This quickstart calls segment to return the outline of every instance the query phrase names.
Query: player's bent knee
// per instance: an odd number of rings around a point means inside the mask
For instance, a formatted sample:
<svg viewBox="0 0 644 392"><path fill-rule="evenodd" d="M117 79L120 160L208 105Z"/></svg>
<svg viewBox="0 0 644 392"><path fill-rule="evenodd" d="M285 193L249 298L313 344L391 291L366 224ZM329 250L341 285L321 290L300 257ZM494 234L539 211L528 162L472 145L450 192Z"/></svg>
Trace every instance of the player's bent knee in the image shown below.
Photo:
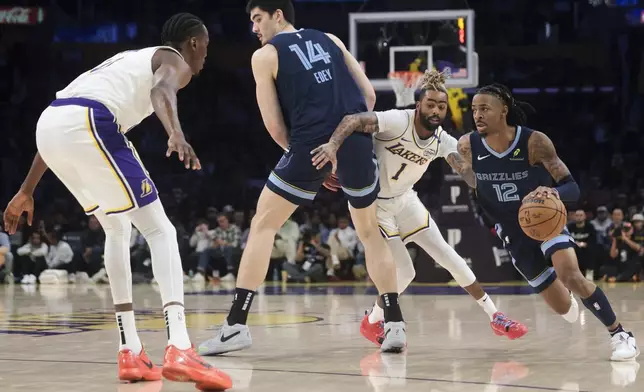
<svg viewBox="0 0 644 392"><path fill-rule="evenodd" d="M120 215L113 215L109 216L102 213L96 213L95 216L99 222L106 236L113 237L120 237L127 236L129 242L129 236L131 233L131 223L127 217Z"/></svg>
<svg viewBox="0 0 644 392"><path fill-rule="evenodd" d="M567 269L563 271L559 271L558 275L565 287L570 290L576 293L580 291L584 287L587 282L585 278L580 271L576 271L571 269Z"/></svg>
<svg viewBox="0 0 644 392"><path fill-rule="evenodd" d="M251 220L250 228L251 232L270 230L271 231L277 232L281 227L284 223L281 219L277 219L269 212L258 212Z"/></svg>

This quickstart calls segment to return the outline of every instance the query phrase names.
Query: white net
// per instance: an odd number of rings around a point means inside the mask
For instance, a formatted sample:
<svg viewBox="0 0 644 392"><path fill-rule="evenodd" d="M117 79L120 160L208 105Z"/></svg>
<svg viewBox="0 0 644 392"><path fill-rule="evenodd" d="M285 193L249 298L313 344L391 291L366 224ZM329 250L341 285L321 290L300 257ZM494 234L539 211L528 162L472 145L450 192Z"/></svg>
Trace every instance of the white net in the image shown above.
<svg viewBox="0 0 644 392"><path fill-rule="evenodd" d="M396 107L400 108L409 106L415 104L415 93L418 89L421 80L422 72L401 71L399 72L393 72L389 73L388 78L393 90L396 95Z"/></svg>

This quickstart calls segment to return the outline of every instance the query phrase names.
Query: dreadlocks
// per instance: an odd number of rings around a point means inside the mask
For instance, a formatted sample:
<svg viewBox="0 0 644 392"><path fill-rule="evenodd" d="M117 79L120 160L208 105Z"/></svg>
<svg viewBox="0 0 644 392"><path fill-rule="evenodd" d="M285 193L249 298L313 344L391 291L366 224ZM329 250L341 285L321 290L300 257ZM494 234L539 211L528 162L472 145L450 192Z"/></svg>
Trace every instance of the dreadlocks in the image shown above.
<svg viewBox="0 0 644 392"><path fill-rule="evenodd" d="M161 39L164 44L179 50L182 43L188 39L197 35L203 25L203 21L195 15L188 13L178 13L168 19L163 26L161 34Z"/></svg>
<svg viewBox="0 0 644 392"><path fill-rule="evenodd" d="M477 91L477 94L486 94L494 96L499 99L502 103L508 107L507 123L512 126L523 125L526 123L527 119L526 111L533 113L535 113L535 109L528 103L516 100L509 89L504 85L496 83L495 84L484 86Z"/></svg>
<svg viewBox="0 0 644 392"><path fill-rule="evenodd" d="M421 90L421 98L428 91L435 91L442 92L447 94L447 89L445 85L446 81L452 74L447 69L442 72L439 72L435 69L427 69L422 77L420 86Z"/></svg>

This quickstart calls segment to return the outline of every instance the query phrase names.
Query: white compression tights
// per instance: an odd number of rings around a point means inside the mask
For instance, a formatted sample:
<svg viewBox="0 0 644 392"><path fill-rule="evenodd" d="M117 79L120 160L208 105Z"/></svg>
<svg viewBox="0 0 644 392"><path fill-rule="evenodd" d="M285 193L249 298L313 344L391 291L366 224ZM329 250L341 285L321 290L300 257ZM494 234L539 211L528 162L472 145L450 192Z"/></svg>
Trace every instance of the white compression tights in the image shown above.
<svg viewBox="0 0 644 392"><path fill-rule="evenodd" d="M439 264L450 272L458 284L462 287L468 287L476 281L476 277L465 261L444 239L434 221L430 217L430 228L415 235L410 239L418 245ZM413 280L415 276L415 270L411 258L403 242L399 237L388 241L392 253L396 262L398 278L398 290L401 294Z"/></svg>
<svg viewBox="0 0 644 392"><path fill-rule="evenodd" d="M105 232L106 238L104 260L105 267L110 280L110 284L113 298L115 304L132 303L132 283L129 248L131 229L133 223L146 240L150 248L153 272L160 289L163 305L174 301L183 304L184 299L182 266L177 241L176 230L167 216L160 201L158 200L150 204L125 215L106 215L100 212L95 213Z"/></svg>

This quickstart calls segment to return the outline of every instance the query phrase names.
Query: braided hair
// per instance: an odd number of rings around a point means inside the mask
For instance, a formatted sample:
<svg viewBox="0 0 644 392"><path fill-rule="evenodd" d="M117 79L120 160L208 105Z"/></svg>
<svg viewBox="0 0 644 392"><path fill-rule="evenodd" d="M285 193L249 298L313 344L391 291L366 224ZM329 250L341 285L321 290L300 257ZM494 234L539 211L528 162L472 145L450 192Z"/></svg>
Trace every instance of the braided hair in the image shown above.
<svg viewBox="0 0 644 392"><path fill-rule="evenodd" d="M423 97L427 91L435 91L442 92L446 94L448 93L445 85L446 81L451 75L450 71L446 69L444 71L440 72L435 69L427 69L424 73L420 82L420 86L421 92L420 97Z"/></svg>
<svg viewBox="0 0 644 392"><path fill-rule="evenodd" d="M527 122L527 116L526 112L535 113L535 109L528 103L516 100L513 96L509 88L501 84L495 83L478 89L477 94L485 94L494 96L501 101L504 105L508 107L507 124L512 126L523 125Z"/></svg>
<svg viewBox="0 0 644 392"><path fill-rule="evenodd" d="M171 17L164 23L161 34L161 41L165 44L179 50L183 42L199 34L204 23L201 19L194 15L189 13L178 13Z"/></svg>

